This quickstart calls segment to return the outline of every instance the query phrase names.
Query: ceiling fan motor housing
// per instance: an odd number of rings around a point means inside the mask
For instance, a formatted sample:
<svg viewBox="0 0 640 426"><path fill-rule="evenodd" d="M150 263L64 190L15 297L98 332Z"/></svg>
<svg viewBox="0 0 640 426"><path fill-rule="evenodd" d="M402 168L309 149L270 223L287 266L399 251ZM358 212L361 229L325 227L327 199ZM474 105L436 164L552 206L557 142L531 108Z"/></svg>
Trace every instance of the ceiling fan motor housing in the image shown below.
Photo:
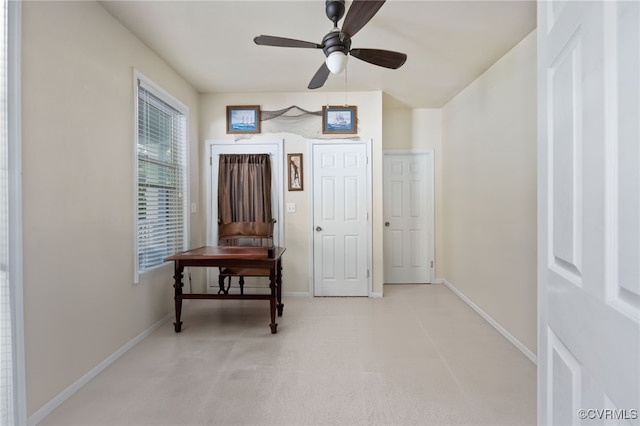
<svg viewBox="0 0 640 426"><path fill-rule="evenodd" d="M323 51L326 56L328 56L332 53L338 51L342 52L346 55L349 53L351 44L351 38L345 33L335 30L337 31L332 31L326 35L324 37L322 41Z"/></svg>

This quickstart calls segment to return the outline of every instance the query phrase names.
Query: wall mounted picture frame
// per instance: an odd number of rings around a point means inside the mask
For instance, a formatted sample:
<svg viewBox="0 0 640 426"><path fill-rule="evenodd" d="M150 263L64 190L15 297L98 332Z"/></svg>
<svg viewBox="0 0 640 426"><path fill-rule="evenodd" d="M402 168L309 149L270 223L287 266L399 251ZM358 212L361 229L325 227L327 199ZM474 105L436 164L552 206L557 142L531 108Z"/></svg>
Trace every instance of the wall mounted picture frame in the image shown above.
<svg viewBox="0 0 640 426"><path fill-rule="evenodd" d="M322 131L323 134L357 134L357 106L323 106L322 123L323 128Z"/></svg>
<svg viewBox="0 0 640 426"><path fill-rule="evenodd" d="M260 133L260 106L254 105L244 105L242 106L227 106L227 134L243 134Z"/></svg>
<svg viewBox="0 0 640 426"><path fill-rule="evenodd" d="M303 191L303 153L291 153L287 154L287 158L288 182L288 191Z"/></svg>

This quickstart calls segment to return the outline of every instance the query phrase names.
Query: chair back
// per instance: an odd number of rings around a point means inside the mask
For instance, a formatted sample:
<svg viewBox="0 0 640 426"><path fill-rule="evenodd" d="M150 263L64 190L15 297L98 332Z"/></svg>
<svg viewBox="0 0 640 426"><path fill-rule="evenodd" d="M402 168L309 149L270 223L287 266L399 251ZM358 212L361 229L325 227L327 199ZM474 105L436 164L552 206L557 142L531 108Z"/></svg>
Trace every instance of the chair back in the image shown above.
<svg viewBox="0 0 640 426"><path fill-rule="evenodd" d="M218 244L222 246L252 246L273 247L273 233L276 220L272 219L271 221L266 223L262 222L244 222L218 223Z"/></svg>

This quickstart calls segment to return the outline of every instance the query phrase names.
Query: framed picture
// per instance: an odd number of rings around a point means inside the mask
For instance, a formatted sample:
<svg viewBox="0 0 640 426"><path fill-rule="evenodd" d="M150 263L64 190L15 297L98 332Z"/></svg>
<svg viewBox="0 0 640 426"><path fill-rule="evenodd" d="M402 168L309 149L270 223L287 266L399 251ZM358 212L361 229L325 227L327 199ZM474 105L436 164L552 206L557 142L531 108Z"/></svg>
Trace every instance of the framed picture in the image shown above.
<svg viewBox="0 0 640 426"><path fill-rule="evenodd" d="M353 134L357 133L357 106L323 106L323 134Z"/></svg>
<svg viewBox="0 0 640 426"><path fill-rule="evenodd" d="M288 191L303 191L303 153L293 153L287 155L288 183Z"/></svg>
<svg viewBox="0 0 640 426"><path fill-rule="evenodd" d="M227 106L227 134L236 133L260 133L260 106Z"/></svg>

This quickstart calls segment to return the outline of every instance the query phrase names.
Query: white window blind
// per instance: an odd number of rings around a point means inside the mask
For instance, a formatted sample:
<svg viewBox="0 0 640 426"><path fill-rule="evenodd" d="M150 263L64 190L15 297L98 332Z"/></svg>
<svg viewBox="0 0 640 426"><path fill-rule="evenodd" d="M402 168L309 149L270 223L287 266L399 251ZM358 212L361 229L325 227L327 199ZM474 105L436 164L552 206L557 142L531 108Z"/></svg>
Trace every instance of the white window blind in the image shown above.
<svg viewBox="0 0 640 426"><path fill-rule="evenodd" d="M137 117L137 254L138 273L162 264L165 257L185 249L187 223L186 210L186 177L187 117L177 106L150 85L139 79L137 87L138 96Z"/></svg>

